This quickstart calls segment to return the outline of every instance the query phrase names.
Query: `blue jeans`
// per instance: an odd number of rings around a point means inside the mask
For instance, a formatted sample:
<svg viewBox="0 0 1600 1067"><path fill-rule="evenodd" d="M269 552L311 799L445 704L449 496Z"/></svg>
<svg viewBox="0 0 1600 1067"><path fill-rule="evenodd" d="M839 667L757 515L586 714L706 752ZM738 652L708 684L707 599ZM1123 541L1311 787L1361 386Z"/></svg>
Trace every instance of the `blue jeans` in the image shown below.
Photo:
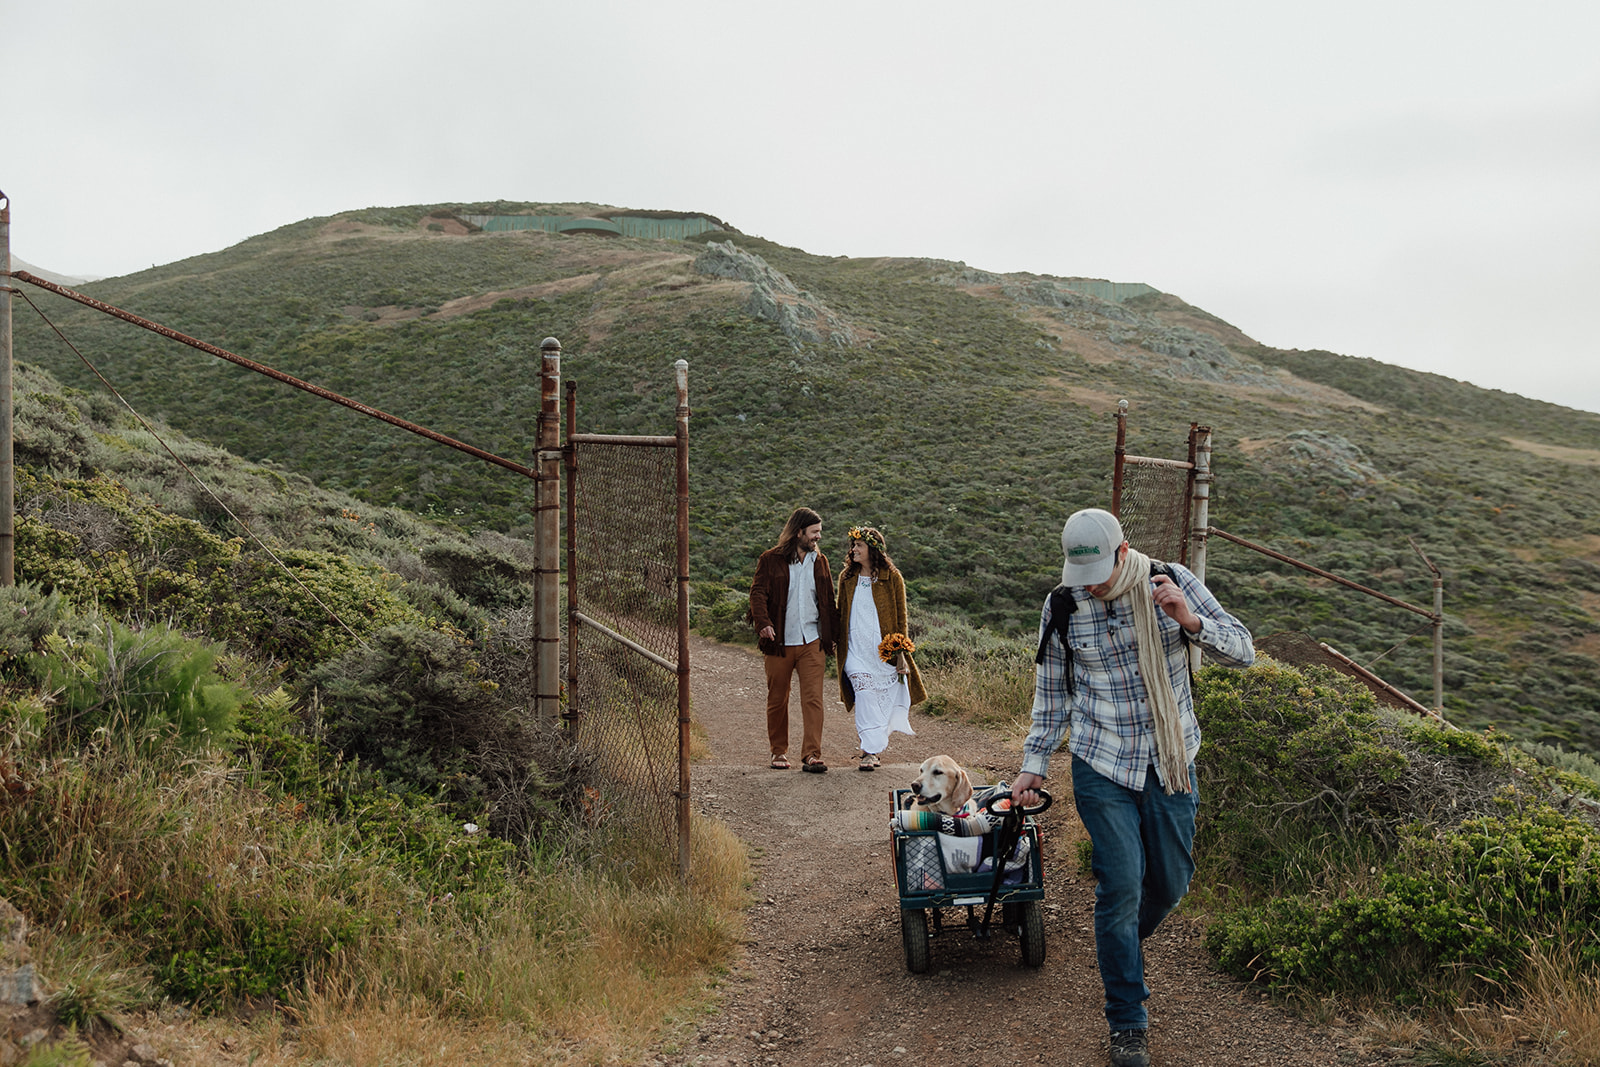
<svg viewBox="0 0 1600 1067"><path fill-rule="evenodd" d="M1151 994L1144 981L1144 966L1141 944L1185 895L1195 867L1191 855L1198 795L1194 764L1188 767L1192 793L1165 794L1152 766L1140 792L1116 784L1074 755L1072 769L1075 806L1093 844L1092 872L1096 880L1095 927L1097 957L1106 996L1105 1014L1112 1031L1147 1027L1145 1001Z"/></svg>

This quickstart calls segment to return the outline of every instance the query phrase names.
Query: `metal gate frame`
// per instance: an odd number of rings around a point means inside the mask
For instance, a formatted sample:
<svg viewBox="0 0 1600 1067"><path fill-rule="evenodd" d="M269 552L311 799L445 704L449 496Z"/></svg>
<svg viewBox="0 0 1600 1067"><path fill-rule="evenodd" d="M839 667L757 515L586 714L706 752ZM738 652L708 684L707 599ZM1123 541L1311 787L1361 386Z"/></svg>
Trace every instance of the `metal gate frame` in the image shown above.
<svg viewBox="0 0 1600 1067"><path fill-rule="evenodd" d="M1157 558L1182 563L1204 583L1205 578L1206 544L1209 527L1209 501L1211 481L1211 428L1190 423L1187 461L1128 455L1126 451L1126 423L1129 401L1121 400L1118 407L1111 513L1119 519L1130 542ZM1137 493L1133 513L1125 516L1123 495L1129 467L1135 472L1148 471L1158 476L1163 473L1185 478L1177 524L1168 523L1165 530L1148 529L1150 520L1136 509Z"/></svg>
<svg viewBox="0 0 1600 1067"><path fill-rule="evenodd" d="M1412 538L1409 543L1433 575L1434 604L1431 611L1210 525L1209 502L1211 481L1211 429L1191 422L1189 434L1189 457L1188 462L1127 455L1125 450L1128 401L1121 400L1118 409L1111 513L1118 517L1130 542L1162 551L1172 546L1171 531L1152 531L1138 510L1127 516L1122 515L1126 470L1186 473L1187 490L1183 495L1182 537L1176 545L1176 557L1204 583L1207 540L1212 535L1429 619L1432 627L1434 707L1430 710L1330 647L1322 645L1332 655L1347 662L1352 671L1369 683L1388 689L1426 715L1450 726L1443 714L1443 576ZM1199 668L1200 654L1198 646L1190 646L1192 666ZM1164 533L1167 539L1154 544Z"/></svg>
<svg viewBox="0 0 1600 1067"><path fill-rule="evenodd" d="M563 717L576 735L584 712L578 695L581 666L577 634L584 627L610 641L622 652L677 676L677 787L673 794L677 843L677 865L680 878L687 881L690 871L690 660L688 646L689 619L688 422L688 362L679 358L674 365L677 398L675 434L668 436L585 434L576 431L576 382L566 382L566 444L562 451L566 470L567 608L569 642L566 685L567 707ZM620 446L624 448L674 448L676 455L676 663L619 631L619 619L608 625L585 612L579 593L578 513L583 504L578 473L585 445Z"/></svg>

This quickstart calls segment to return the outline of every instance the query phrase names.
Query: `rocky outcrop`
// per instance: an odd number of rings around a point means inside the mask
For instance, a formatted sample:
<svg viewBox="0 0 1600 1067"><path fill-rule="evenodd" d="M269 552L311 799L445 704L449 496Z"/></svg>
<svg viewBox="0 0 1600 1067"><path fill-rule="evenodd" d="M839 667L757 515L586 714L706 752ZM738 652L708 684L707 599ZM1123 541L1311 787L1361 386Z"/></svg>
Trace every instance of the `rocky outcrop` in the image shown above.
<svg viewBox="0 0 1600 1067"><path fill-rule="evenodd" d="M748 313L775 323L797 350L809 346L831 345L839 348L854 347L858 342L856 332L846 320L829 309L822 300L808 291L799 289L786 275L770 266L762 257L740 249L731 241L708 242L705 251L693 262L697 273L745 282L751 286L745 309Z"/></svg>
<svg viewBox="0 0 1600 1067"><path fill-rule="evenodd" d="M0 898L0 1004L15 1006L26 1006L34 1004L44 998L43 988L30 957L27 941L27 920L14 906Z"/></svg>
<svg viewBox="0 0 1600 1067"><path fill-rule="evenodd" d="M1319 430L1297 430L1285 435L1289 454L1292 458L1315 468L1340 480L1352 483L1363 483L1375 481L1380 477L1379 471L1368 462L1362 450L1343 436Z"/></svg>
<svg viewBox="0 0 1600 1067"><path fill-rule="evenodd" d="M60 1019L55 1002L47 998L43 980L36 971L27 942L28 923L26 917L8 901L0 897L0 1067L26 1063L88 1063L98 1067L173 1067L172 1061L126 1032L119 1020L101 1011L86 1027L81 1023L69 1026Z"/></svg>

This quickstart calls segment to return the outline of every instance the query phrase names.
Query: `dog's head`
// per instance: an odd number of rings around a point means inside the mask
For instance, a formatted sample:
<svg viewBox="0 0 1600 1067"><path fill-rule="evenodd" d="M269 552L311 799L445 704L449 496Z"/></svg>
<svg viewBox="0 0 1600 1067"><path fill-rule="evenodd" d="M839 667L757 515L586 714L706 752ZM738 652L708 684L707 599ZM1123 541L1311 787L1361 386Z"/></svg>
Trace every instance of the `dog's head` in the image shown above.
<svg viewBox="0 0 1600 1067"><path fill-rule="evenodd" d="M948 755L937 755L924 760L910 787L916 807L946 815L956 815L972 797L973 791L967 772Z"/></svg>

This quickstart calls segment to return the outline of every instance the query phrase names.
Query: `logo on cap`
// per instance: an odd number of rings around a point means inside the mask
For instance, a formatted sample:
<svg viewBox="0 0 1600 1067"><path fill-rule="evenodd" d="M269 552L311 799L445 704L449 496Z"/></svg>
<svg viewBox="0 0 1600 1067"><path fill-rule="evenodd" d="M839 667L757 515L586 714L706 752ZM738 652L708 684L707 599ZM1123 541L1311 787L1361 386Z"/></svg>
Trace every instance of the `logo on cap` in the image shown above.
<svg viewBox="0 0 1600 1067"><path fill-rule="evenodd" d="M1080 545L1071 547L1067 553L1067 559L1075 559L1086 556L1098 556L1102 553L1099 545Z"/></svg>

